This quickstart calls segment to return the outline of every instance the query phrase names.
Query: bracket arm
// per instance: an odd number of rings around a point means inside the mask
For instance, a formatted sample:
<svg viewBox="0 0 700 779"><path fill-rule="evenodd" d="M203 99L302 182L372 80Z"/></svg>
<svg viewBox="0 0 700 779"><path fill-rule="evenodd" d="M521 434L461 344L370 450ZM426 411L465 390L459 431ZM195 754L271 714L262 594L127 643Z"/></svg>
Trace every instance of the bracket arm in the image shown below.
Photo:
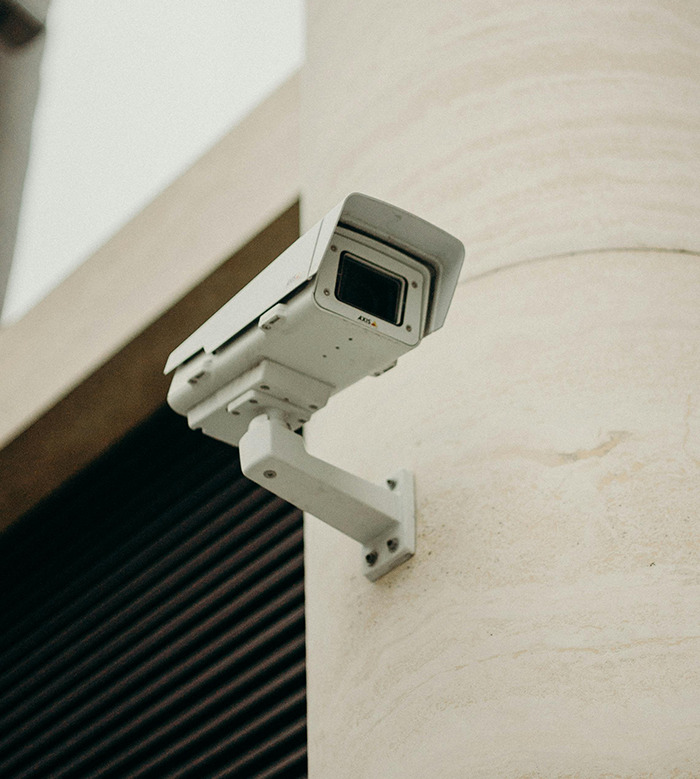
<svg viewBox="0 0 700 779"><path fill-rule="evenodd" d="M415 515L412 473L404 471L387 481L387 486L376 485L315 457L307 452L302 438L289 429L281 416L269 410L252 420L247 431L240 440L239 446L242 471L247 477L301 509L324 521L363 545L364 573L370 580L375 580L410 557L415 552Z"/></svg>

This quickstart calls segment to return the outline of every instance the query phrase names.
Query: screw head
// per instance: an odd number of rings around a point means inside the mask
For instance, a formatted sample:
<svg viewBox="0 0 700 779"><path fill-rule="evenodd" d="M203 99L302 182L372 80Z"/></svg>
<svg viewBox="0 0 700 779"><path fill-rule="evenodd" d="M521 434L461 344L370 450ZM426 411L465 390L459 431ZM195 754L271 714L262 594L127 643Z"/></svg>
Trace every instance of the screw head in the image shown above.
<svg viewBox="0 0 700 779"><path fill-rule="evenodd" d="M323 291L324 296L330 296L330 294L331 294L329 289L325 288Z"/></svg>
<svg viewBox="0 0 700 779"><path fill-rule="evenodd" d="M374 550L365 555L365 560L368 566L372 567L376 564L378 557L378 553Z"/></svg>
<svg viewBox="0 0 700 779"><path fill-rule="evenodd" d="M412 281L411 284L412 288L417 288L418 285L416 281Z"/></svg>
<svg viewBox="0 0 700 779"><path fill-rule="evenodd" d="M272 470L266 470L263 472L263 476L268 479L271 479L276 477L277 475L276 471Z"/></svg>
<svg viewBox="0 0 700 779"><path fill-rule="evenodd" d="M336 252L337 250L337 246L335 245L331 245L330 249L332 250L330 251Z"/></svg>
<svg viewBox="0 0 700 779"><path fill-rule="evenodd" d="M388 540L387 541L387 547L389 551L393 553L394 552L398 549L399 544L399 540L396 538L392 538Z"/></svg>
<svg viewBox="0 0 700 779"><path fill-rule="evenodd" d="M387 479L387 485L389 489L394 490L395 489L397 485L397 481L394 479Z"/></svg>
<svg viewBox="0 0 700 779"><path fill-rule="evenodd" d="M407 325L406 328L407 331L410 332L412 331L412 327L411 325Z"/></svg>

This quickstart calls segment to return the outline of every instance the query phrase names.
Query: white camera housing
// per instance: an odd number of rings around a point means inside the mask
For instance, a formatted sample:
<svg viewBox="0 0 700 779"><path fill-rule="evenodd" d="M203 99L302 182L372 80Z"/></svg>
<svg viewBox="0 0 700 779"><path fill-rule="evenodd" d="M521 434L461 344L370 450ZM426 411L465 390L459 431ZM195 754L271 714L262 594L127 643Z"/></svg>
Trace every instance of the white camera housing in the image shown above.
<svg viewBox="0 0 700 779"><path fill-rule="evenodd" d="M464 247L457 239L433 225L390 204L354 192L285 251L169 355L165 372L175 371L167 400L172 408L187 417L191 427L240 448L244 473L274 492L318 516L319 504L296 492L304 480L296 470L283 487L285 466L256 467L246 459L254 431L257 443L267 436L269 448L279 447L287 435L296 457L315 461L304 489L319 492L313 476L319 462L305 452L301 438L293 433L336 392L368 375L377 376L394 366L397 359L444 323L463 261ZM413 552L398 549L395 536L390 537L388 567L384 565L385 550L370 549L365 555L366 574L374 580ZM404 505L413 483L409 473L392 480L392 498ZM367 546L376 524L358 538ZM367 512L368 507L353 505L344 510ZM337 484L330 503L338 505Z"/></svg>

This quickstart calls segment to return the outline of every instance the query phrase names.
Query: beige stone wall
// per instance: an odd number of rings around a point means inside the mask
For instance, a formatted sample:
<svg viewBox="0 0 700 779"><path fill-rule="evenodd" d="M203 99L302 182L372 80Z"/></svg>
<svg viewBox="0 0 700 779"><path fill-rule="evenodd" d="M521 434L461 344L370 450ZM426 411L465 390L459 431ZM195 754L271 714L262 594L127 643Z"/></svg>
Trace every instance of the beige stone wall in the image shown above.
<svg viewBox="0 0 700 779"><path fill-rule="evenodd" d="M169 352L298 237L298 80L295 76L260 105L62 283L18 322L0 329L0 517L0 531L84 467L164 404L169 380L161 374Z"/></svg>
<svg viewBox="0 0 700 779"><path fill-rule="evenodd" d="M350 189L385 197L455 232L467 246L466 268L446 325L381 379L366 379L334 399L308 426L308 449L377 482L403 465L416 474L419 538L416 558L375 585L363 580L357 545L312 519L307 522L307 602L310 768L315 777L697 777L700 772L700 221L700 11L694 2L412 2L310 1L307 63L302 77L302 208L307 226Z"/></svg>
<svg viewBox="0 0 700 779"><path fill-rule="evenodd" d="M221 140L24 317L19 321L0 330L0 364L14 367L0 376L0 447L7 444L123 348L297 200L298 82L294 77Z"/></svg>

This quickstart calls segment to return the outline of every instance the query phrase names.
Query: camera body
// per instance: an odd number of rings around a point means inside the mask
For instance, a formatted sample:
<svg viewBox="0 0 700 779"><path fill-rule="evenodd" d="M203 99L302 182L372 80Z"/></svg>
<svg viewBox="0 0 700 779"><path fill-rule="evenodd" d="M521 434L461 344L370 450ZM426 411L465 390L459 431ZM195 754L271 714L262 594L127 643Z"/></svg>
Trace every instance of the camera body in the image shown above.
<svg viewBox="0 0 700 779"><path fill-rule="evenodd" d="M368 375L378 376L395 365L398 358L443 324L456 286L465 251L460 241L435 226L388 203L357 193L350 195L275 260L169 355L165 371L175 371L167 399L172 409L186 416L190 427L239 448L242 473L255 482L362 543L363 573L373 582L410 558L415 553L416 525L413 474L402 469L378 486L310 455L296 431L338 391Z"/></svg>
<svg viewBox="0 0 700 779"><path fill-rule="evenodd" d="M170 355L165 372L175 371L167 399L172 409L187 416L191 427L236 446L253 418L267 409L274 409L291 429L298 429L331 395L367 375L377 376L394 366L397 359L444 323L465 253L460 241L435 226L390 204L356 193L350 195L276 259Z"/></svg>

